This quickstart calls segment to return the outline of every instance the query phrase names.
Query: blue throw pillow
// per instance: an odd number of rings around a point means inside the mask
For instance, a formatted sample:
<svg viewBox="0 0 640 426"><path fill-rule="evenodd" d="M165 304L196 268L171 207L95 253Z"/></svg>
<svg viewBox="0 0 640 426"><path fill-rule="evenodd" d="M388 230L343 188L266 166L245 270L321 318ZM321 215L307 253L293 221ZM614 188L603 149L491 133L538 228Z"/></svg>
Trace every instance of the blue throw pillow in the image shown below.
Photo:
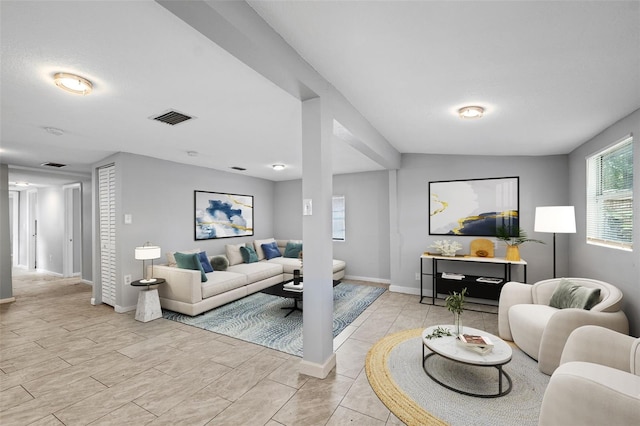
<svg viewBox="0 0 640 426"><path fill-rule="evenodd" d="M202 266L204 272L207 273L214 272L214 270L210 262L209 261L206 251L203 251L199 253L199 260Z"/></svg>
<svg viewBox="0 0 640 426"><path fill-rule="evenodd" d="M287 243L283 257L288 258L298 258L299 254L302 250L302 243L288 242Z"/></svg>
<svg viewBox="0 0 640 426"><path fill-rule="evenodd" d="M282 256L279 250L276 242L272 242L267 244L262 244L261 246L264 252L265 256L266 259L269 260L273 258L280 257Z"/></svg>
<svg viewBox="0 0 640 426"><path fill-rule="evenodd" d="M201 273L201 282L207 282L207 278L205 274L199 259L199 254L188 254L176 252L174 256L176 261L177 267L182 269L199 270Z"/></svg>
<svg viewBox="0 0 640 426"><path fill-rule="evenodd" d="M245 263L251 263L258 262L258 258L257 254L253 248L248 246L244 246L240 247L240 252L242 256L244 264Z"/></svg>

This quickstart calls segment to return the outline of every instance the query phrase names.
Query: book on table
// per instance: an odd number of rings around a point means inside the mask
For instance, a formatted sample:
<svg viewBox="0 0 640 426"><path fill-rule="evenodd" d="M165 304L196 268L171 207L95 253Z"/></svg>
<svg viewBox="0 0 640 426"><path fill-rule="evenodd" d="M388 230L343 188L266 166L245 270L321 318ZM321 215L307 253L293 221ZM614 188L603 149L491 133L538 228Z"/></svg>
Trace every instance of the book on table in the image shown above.
<svg viewBox="0 0 640 426"><path fill-rule="evenodd" d="M461 280L465 278L465 275L457 273L445 272L443 272L441 276L444 279L446 279Z"/></svg>
<svg viewBox="0 0 640 426"><path fill-rule="evenodd" d="M490 352L493 348L493 344L489 338L485 336L465 334L460 334L458 338L461 344L467 348L475 351L482 354Z"/></svg>
<svg viewBox="0 0 640 426"><path fill-rule="evenodd" d="M302 292L303 290L303 283L295 284L292 282L286 284L284 284L283 287L284 290L296 292Z"/></svg>

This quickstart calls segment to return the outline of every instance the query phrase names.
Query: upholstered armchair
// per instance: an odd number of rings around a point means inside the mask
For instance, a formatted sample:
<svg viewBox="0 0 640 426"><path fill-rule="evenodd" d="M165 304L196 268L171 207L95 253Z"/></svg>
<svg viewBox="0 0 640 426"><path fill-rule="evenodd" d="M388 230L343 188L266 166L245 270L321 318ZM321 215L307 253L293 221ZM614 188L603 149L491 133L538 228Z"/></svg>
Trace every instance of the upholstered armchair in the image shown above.
<svg viewBox="0 0 640 426"><path fill-rule="evenodd" d="M597 326L582 326L573 331L567 340L561 359L561 364L553 373L543 398L539 420L540 426L555 425L628 425L637 424L640 420L640 338L635 338Z"/></svg>
<svg viewBox="0 0 640 426"><path fill-rule="evenodd" d="M570 283L587 288L600 288L600 295L590 310L574 308L559 309L549 305L553 294L563 279L557 278L540 281L532 285L514 282L507 282L502 289L499 302L499 334L501 338L512 341L527 354L538 361L540 371L550 376L558 366L565 343L570 333L577 328L584 325L598 325L625 334L629 331L628 320L621 308L623 294L618 288L606 282L584 278L566 278Z"/></svg>

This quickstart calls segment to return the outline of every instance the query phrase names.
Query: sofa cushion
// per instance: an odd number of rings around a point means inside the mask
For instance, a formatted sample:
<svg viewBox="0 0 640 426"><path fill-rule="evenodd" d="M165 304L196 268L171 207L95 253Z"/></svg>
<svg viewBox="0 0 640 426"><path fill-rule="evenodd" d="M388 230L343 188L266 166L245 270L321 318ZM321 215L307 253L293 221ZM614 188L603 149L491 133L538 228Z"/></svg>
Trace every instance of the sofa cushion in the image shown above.
<svg viewBox="0 0 640 426"><path fill-rule="evenodd" d="M207 282L202 284L202 297L203 299L217 295L244 286L248 284L246 275L225 271L216 271L207 275L209 279Z"/></svg>
<svg viewBox="0 0 640 426"><path fill-rule="evenodd" d="M258 258L256 253L254 249L248 246L239 247L243 260L244 263L251 263L258 262Z"/></svg>
<svg viewBox="0 0 640 426"><path fill-rule="evenodd" d="M203 252L198 253L200 263L201 263L203 271L206 273L209 273L214 271L212 266L207 255L206 251L201 251Z"/></svg>
<svg viewBox="0 0 640 426"><path fill-rule="evenodd" d="M177 264L175 258L175 253L177 252L168 252L166 253L167 259L167 266L173 267L177 267ZM179 251L179 252L187 254L198 253L202 251L199 249L193 249L191 250L183 250Z"/></svg>
<svg viewBox="0 0 640 426"><path fill-rule="evenodd" d="M240 251L240 247L244 247L246 245L242 244L230 245L230 244L225 246L226 254L230 266L239 264L243 263L242 255Z"/></svg>
<svg viewBox="0 0 640 426"><path fill-rule="evenodd" d="M208 279L204 271L200 262L198 253L183 253L177 252L174 254L176 262L178 268L184 269L195 270L199 270L201 274L201 282L207 282Z"/></svg>
<svg viewBox="0 0 640 426"><path fill-rule="evenodd" d="M289 241L286 246L285 249L283 257L288 258L298 258L303 246L301 242L297 242Z"/></svg>
<svg viewBox="0 0 640 426"><path fill-rule="evenodd" d="M229 265L229 261L228 260L225 256L221 255L216 255L218 256L213 256L210 261L210 262L212 266L215 271L226 271Z"/></svg>
<svg viewBox="0 0 640 426"><path fill-rule="evenodd" d="M581 286L563 278L557 286L550 299L549 306L560 309L569 308L576 308L590 310L594 305L598 303L600 296L600 288L594 288Z"/></svg>
<svg viewBox="0 0 640 426"><path fill-rule="evenodd" d="M248 283L253 283L279 275L283 273L283 269L281 265L273 264L266 262L258 262L254 263L243 263L238 265L230 266L227 271L246 275Z"/></svg>
<svg viewBox="0 0 640 426"><path fill-rule="evenodd" d="M267 261L268 263L282 265L284 274L293 274L293 271L297 269L299 270L302 269L302 262L296 258L277 257Z"/></svg>
<svg viewBox="0 0 640 426"><path fill-rule="evenodd" d="M258 260L264 260L265 256L264 252L262 248L262 244L267 244L275 241L275 239L273 238L268 238L270 239L255 240L254 243L254 248L257 254L258 258Z"/></svg>
<svg viewBox="0 0 640 426"><path fill-rule="evenodd" d="M263 251L265 256L265 259L269 260L277 257L281 257L282 255L278 248L277 244L274 240L273 242L261 245Z"/></svg>

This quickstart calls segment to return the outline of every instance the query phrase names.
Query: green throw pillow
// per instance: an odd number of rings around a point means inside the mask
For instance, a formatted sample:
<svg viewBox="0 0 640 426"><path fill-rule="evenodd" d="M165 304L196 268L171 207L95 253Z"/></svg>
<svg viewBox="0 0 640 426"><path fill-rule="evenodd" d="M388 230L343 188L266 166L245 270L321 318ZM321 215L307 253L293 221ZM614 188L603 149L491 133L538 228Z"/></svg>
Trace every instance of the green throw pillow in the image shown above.
<svg viewBox="0 0 640 426"><path fill-rule="evenodd" d="M600 289L581 286L573 283L570 280L562 279L552 295L549 305L558 309L571 308L576 308L589 310L600 300Z"/></svg>
<svg viewBox="0 0 640 426"><path fill-rule="evenodd" d="M248 246L244 246L240 247L240 252L242 256L244 264L245 263L251 263L258 262L258 258L257 254L253 248Z"/></svg>
<svg viewBox="0 0 640 426"><path fill-rule="evenodd" d="M201 274L201 282L207 282L207 278L202 266L200 262L199 253L189 254L176 252L174 256L176 261L177 267L183 269L195 270L199 270Z"/></svg>
<svg viewBox="0 0 640 426"><path fill-rule="evenodd" d="M299 254L302 250L302 243L288 242L287 243L283 257L288 258L298 258Z"/></svg>
<svg viewBox="0 0 640 426"><path fill-rule="evenodd" d="M228 260L225 256L219 255L218 256L214 256L211 260L211 264L214 270L217 271L226 271L229 265L229 261Z"/></svg>

